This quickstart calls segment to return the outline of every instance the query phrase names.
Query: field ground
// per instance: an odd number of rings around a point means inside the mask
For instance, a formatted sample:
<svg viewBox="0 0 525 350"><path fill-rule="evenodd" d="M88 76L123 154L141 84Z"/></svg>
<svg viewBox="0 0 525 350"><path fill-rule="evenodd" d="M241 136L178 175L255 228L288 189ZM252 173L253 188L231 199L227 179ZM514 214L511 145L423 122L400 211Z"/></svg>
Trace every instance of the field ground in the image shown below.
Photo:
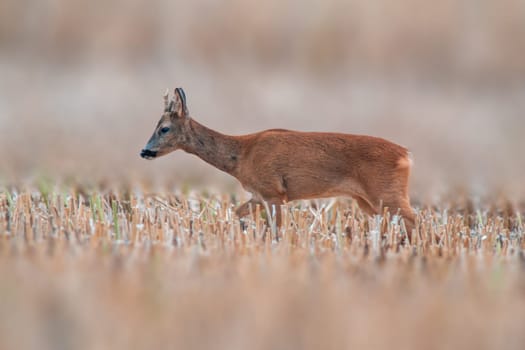
<svg viewBox="0 0 525 350"><path fill-rule="evenodd" d="M474 201L462 196L430 207L420 203L418 234L411 245L400 245L403 229L393 217L364 218L352 201L345 200L296 203L284 208L287 227L279 232L268 228L257 207L242 229L231 210L238 199L233 195L170 192L154 193L139 186L117 189L71 185L50 185L43 182L32 186L4 188L0 195L0 349L132 349L136 348L215 349L334 349L338 348L399 349L522 349L525 342L525 273L524 206L502 199Z"/></svg>

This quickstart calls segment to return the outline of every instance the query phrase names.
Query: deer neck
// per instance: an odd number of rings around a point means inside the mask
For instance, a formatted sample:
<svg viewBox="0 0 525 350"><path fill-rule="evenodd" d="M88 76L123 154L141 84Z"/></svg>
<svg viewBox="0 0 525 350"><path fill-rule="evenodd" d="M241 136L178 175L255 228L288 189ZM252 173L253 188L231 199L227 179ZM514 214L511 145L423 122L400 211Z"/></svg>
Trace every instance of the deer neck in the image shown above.
<svg viewBox="0 0 525 350"><path fill-rule="evenodd" d="M241 144L238 139L234 136L225 135L208 128L190 118L188 125L188 129L187 133L188 137L187 141L182 148L187 152L195 155L211 165L223 171L235 176L238 165L238 161L241 150Z"/></svg>

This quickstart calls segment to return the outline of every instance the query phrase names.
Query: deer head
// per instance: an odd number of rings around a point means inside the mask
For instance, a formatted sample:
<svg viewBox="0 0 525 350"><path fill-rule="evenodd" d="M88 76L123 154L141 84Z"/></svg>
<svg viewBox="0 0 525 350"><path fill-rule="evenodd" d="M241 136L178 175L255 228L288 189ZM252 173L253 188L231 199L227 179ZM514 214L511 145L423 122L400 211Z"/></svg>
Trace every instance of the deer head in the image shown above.
<svg viewBox="0 0 525 350"><path fill-rule="evenodd" d="M169 97L169 91L163 96L164 100L164 112L157 125L153 134L143 150L141 151L140 156L146 159L152 159L167 154L180 148L187 140L187 132L189 117L189 113L187 107L185 94L182 88L176 88L174 92L174 97L170 102Z"/></svg>

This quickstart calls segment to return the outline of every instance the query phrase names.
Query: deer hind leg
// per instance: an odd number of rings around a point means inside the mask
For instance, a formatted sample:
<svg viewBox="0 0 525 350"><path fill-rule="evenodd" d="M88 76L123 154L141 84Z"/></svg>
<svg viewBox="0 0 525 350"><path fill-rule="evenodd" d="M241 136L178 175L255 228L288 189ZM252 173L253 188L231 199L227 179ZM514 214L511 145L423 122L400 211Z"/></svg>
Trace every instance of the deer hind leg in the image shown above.
<svg viewBox="0 0 525 350"><path fill-rule="evenodd" d="M402 158L398 161L398 170L400 170L400 175L397 184L401 191L395 198L399 200L395 201L399 208L400 212L405 224L409 241L410 242L412 237L413 231L415 227L416 216L414 211L410 204L410 201L408 193L408 187L409 179L411 171L412 162L410 152L406 157Z"/></svg>
<svg viewBox="0 0 525 350"><path fill-rule="evenodd" d="M357 196L353 197L357 202L360 209L365 213L370 216L373 216L378 214L378 212L368 200L363 197L360 197Z"/></svg>
<svg viewBox="0 0 525 350"><path fill-rule="evenodd" d="M411 237L412 231L415 227L415 215L413 210L410 205L409 198L406 189L406 184L398 184L393 181L391 189L386 189L377 193L362 193L353 196L356 200L363 211L371 216L381 214L384 207L387 207L391 216L396 215L400 215L404 222L409 238Z"/></svg>
<svg viewBox="0 0 525 350"><path fill-rule="evenodd" d="M415 227L415 214L411 206L410 206L408 198L401 199L396 199L388 200L383 203L383 207L388 207L389 212L392 216L399 214L402 218L404 222L409 240L410 241L412 236L412 232Z"/></svg>

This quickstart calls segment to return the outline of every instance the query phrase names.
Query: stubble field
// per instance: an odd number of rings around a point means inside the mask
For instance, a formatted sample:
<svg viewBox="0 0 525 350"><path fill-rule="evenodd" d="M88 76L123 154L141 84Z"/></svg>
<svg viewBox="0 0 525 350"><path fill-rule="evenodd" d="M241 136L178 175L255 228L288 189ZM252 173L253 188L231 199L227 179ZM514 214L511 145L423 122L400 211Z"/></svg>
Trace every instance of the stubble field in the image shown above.
<svg viewBox="0 0 525 350"><path fill-rule="evenodd" d="M242 227L232 213L239 198L234 194L214 194L172 190L157 193L140 184L112 187L108 185L85 186L72 183L41 182L4 188L0 193L0 271L2 278L0 293L0 349L103 349L148 348L279 349L390 348L417 349L448 348L477 349L521 349L524 342L525 301L524 206L501 198L472 200L465 196L442 201L441 205L418 203L418 229L410 244L401 244L405 230L395 217L364 217L352 200L342 199L295 203L282 208L286 224L281 230L267 226L264 214L256 207Z"/></svg>

